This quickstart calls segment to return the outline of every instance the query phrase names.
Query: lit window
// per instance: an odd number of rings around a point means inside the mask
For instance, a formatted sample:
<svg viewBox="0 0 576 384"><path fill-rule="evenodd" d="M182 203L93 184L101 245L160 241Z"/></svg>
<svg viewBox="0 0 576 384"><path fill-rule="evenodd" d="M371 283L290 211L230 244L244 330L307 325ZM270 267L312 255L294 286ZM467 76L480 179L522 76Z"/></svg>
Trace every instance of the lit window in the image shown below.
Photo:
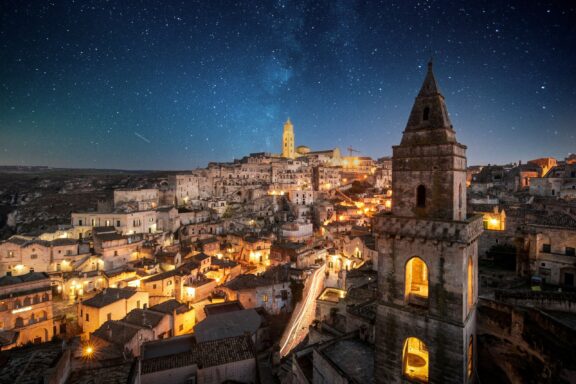
<svg viewBox="0 0 576 384"><path fill-rule="evenodd" d="M474 269L472 257L469 257L467 271L467 282L468 280L467 289L467 298L468 310L470 310L474 304L475 295L474 288Z"/></svg>
<svg viewBox="0 0 576 384"><path fill-rule="evenodd" d="M404 343L403 356L403 374L406 378L423 383L428 383L429 357L428 349L425 343L418 339L410 336Z"/></svg>
<svg viewBox="0 0 576 384"><path fill-rule="evenodd" d="M427 306L428 302L428 269L425 262L421 259L417 257L413 257L406 265L405 278L405 297L408 303L418 305Z"/></svg>
<svg viewBox="0 0 576 384"><path fill-rule="evenodd" d="M268 302L268 295L263 295L262 297L262 301L264 302Z"/></svg>
<svg viewBox="0 0 576 384"><path fill-rule="evenodd" d="M469 341L467 352L467 375L469 379L472 376L473 372L473 337L471 334Z"/></svg>

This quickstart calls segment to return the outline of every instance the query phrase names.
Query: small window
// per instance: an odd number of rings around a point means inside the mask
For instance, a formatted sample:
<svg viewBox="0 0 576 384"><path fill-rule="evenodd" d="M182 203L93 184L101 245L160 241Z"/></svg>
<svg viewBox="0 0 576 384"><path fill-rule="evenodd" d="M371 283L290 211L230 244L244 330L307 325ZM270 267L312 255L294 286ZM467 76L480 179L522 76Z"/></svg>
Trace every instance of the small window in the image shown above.
<svg viewBox="0 0 576 384"><path fill-rule="evenodd" d="M182 323L181 325L180 323L179 327L179 331L183 331L184 328Z"/></svg>
<svg viewBox="0 0 576 384"><path fill-rule="evenodd" d="M268 302L268 295L263 295L262 297L262 301L264 302Z"/></svg>
<svg viewBox="0 0 576 384"><path fill-rule="evenodd" d="M426 187L423 185L419 185L417 188L417 194L416 199L417 207L420 208L425 208L426 204Z"/></svg>
<svg viewBox="0 0 576 384"><path fill-rule="evenodd" d="M89 322L89 315L87 312L85 316L85 321L88 322Z"/></svg>
<svg viewBox="0 0 576 384"><path fill-rule="evenodd" d="M430 108L429 107L425 107L423 111L423 121L428 121L429 119Z"/></svg>
<svg viewBox="0 0 576 384"><path fill-rule="evenodd" d="M551 244L543 244L542 247L542 252L545 253L550 253L551 251Z"/></svg>
<svg viewBox="0 0 576 384"><path fill-rule="evenodd" d="M568 256L576 256L576 251L574 247L566 247L565 250L565 255Z"/></svg>
<svg viewBox="0 0 576 384"><path fill-rule="evenodd" d="M32 254L30 257L30 259L37 259L38 258L37 254Z"/></svg>
<svg viewBox="0 0 576 384"><path fill-rule="evenodd" d="M107 314L107 319L108 321L112 320L112 314L110 313Z"/></svg>

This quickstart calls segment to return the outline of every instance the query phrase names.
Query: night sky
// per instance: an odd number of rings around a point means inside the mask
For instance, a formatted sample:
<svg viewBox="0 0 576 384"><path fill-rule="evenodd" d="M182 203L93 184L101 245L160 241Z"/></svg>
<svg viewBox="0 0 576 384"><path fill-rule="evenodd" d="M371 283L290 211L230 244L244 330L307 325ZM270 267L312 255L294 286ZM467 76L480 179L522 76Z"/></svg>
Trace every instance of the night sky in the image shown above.
<svg viewBox="0 0 576 384"><path fill-rule="evenodd" d="M314 150L352 146L372 158L391 154L391 146L398 144L430 56L459 141L468 146L469 164L505 163L545 156L563 157L576 150L576 6L574 1L380 1L182 1L3 1L0 5L0 164L135 169L189 169L262 151L279 153L283 123L288 116L294 124L297 145L307 145Z"/></svg>

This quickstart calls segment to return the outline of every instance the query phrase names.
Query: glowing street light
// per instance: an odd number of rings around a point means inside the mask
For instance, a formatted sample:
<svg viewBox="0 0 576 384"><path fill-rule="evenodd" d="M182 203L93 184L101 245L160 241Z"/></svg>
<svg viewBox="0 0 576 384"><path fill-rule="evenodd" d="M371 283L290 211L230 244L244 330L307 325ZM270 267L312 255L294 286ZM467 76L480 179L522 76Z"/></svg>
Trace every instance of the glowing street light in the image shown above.
<svg viewBox="0 0 576 384"><path fill-rule="evenodd" d="M85 358L89 359L93 358L94 354L95 351L93 346L91 345L85 345L82 351L82 356Z"/></svg>

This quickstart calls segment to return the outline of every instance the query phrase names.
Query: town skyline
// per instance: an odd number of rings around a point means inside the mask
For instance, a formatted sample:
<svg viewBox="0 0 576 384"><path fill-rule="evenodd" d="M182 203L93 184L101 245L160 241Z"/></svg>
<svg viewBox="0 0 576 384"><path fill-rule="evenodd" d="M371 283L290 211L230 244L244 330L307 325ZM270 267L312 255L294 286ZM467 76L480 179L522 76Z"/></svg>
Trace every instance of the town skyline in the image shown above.
<svg viewBox="0 0 576 384"><path fill-rule="evenodd" d="M73 2L32 7L20 2L8 4L2 16L0 55L4 58L0 81L0 165L44 165L62 167L176 170L206 166L207 161L227 161L254 152L277 152L282 124L287 117L293 118L298 144L315 148L351 146L374 158L391 154L391 146L398 142L427 61L432 55L456 132L469 146L469 164L507 163L547 156L563 158L576 146L573 126L576 97L572 65L576 60L574 46L574 8L565 3L487 2L479 7L456 7L446 1L399 4L385 2L328 4L280 2L255 5L239 2L230 7L215 2L143 7L126 2L111 8Z"/></svg>

